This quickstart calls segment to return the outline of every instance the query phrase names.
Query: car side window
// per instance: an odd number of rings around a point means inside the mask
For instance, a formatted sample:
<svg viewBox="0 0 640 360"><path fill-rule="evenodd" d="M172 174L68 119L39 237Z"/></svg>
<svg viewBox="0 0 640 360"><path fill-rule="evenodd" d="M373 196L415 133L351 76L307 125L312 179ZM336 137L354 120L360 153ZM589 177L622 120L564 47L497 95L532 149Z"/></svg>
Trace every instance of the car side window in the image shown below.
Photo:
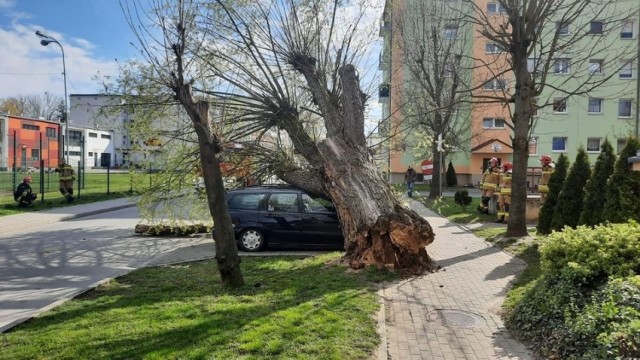
<svg viewBox="0 0 640 360"><path fill-rule="evenodd" d="M284 212L297 213L299 212L298 201L298 193L272 193L269 198L267 205L267 210L270 211Z"/></svg>
<svg viewBox="0 0 640 360"><path fill-rule="evenodd" d="M337 212L334 205L330 200L318 197L312 197L306 194L303 194L302 197L304 212L309 213L330 213L332 214Z"/></svg>
<svg viewBox="0 0 640 360"><path fill-rule="evenodd" d="M261 201L265 198L266 194L252 193L247 193L243 194L238 194L229 200L229 209L248 210L259 210Z"/></svg>

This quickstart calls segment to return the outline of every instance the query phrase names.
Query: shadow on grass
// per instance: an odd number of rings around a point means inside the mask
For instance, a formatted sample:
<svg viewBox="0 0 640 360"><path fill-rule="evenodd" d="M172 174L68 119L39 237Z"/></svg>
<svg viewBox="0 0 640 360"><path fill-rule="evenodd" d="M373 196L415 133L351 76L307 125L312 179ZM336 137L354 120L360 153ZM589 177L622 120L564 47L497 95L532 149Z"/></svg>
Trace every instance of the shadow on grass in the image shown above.
<svg viewBox="0 0 640 360"><path fill-rule="evenodd" d="M231 289L221 285L214 261L206 261L142 269L109 282L40 317L19 326L4 336L4 351L10 358L101 358L118 359L141 358L239 358L243 357L260 358L366 358L378 340L372 315L377 311L378 305L372 282L394 279L394 274L381 274L368 270L353 273L342 267L325 265L328 256L303 259L281 258L242 258L242 271L247 285L238 289Z"/></svg>

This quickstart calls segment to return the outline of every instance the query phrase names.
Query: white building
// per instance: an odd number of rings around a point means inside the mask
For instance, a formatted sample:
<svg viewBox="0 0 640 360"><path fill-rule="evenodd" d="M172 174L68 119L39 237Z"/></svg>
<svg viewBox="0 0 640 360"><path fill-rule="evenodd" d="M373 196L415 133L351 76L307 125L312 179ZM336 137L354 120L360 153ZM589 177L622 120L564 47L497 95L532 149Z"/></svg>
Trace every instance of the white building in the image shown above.
<svg viewBox="0 0 640 360"><path fill-rule="evenodd" d="M118 164L115 161L114 150L113 133L109 131L99 130L91 128L84 128L76 126L70 126L69 131L69 161L71 165L76 166L81 160L83 149L83 141L84 143L84 168L107 167L114 167Z"/></svg>
<svg viewBox="0 0 640 360"><path fill-rule="evenodd" d="M90 145L95 147L87 151L85 156L92 159L85 164L98 164L102 164L107 155L95 155L97 154L110 154L110 166L128 166L132 160L131 153L132 142L127 134L127 127L133 119L132 114L127 112L121 97L116 95L92 94L70 94L70 129L84 129L84 135ZM108 150L102 151L102 140L109 140L110 144ZM97 138L90 133L89 129L95 129L90 132L97 134ZM70 134L71 141L70 147L73 143L74 137ZM72 156L78 149L70 150ZM78 152L78 160L80 155Z"/></svg>

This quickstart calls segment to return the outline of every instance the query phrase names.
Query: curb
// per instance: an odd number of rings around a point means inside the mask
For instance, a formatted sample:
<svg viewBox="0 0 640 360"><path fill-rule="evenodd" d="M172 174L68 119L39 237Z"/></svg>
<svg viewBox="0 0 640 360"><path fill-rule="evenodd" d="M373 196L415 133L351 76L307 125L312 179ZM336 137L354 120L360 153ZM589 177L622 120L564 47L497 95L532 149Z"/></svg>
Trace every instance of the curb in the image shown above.
<svg viewBox="0 0 640 360"><path fill-rule="evenodd" d="M135 202L134 204L129 204L111 207L96 210L75 214L65 216L61 217L58 221L66 221L75 219L94 215L108 212L120 210L136 206Z"/></svg>

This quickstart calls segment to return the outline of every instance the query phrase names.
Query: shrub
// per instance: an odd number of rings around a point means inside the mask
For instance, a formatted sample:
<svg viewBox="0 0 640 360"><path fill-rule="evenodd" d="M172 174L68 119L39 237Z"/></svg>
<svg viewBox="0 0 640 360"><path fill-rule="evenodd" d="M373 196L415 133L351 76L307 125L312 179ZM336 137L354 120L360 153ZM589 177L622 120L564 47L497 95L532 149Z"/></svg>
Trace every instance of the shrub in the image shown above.
<svg viewBox="0 0 640 360"><path fill-rule="evenodd" d="M583 206L584 190L586 183L590 177L591 171L587 153L584 148L580 145L575 161L572 165L562 187L562 190L559 195L551 224L551 229L558 231L567 226L574 228L577 226L581 211Z"/></svg>
<svg viewBox="0 0 640 360"><path fill-rule="evenodd" d="M447 171L446 174L446 182L448 187L457 186L457 178L455 170L451 161L450 161L448 165Z"/></svg>
<svg viewBox="0 0 640 360"><path fill-rule="evenodd" d="M580 267L584 267L591 277L614 276L627 276L640 273L640 225L633 220L625 224L600 225L592 229L581 225L576 229L566 229L562 232L557 232L550 235L540 249L542 270L549 274L557 273L562 269L573 263Z"/></svg>
<svg viewBox="0 0 640 360"><path fill-rule="evenodd" d="M455 203L461 206L464 212L465 210L466 212L466 206L467 206L472 203L472 199L469 195L467 190L461 190L456 192L454 195L454 199Z"/></svg>
<svg viewBox="0 0 640 360"><path fill-rule="evenodd" d="M606 195L607 181L613 172L616 158L612 146L606 138L601 147L601 151L596 161L592 175L585 187L585 196L583 201L583 205L578 224L594 226L604 222L603 210L607 199Z"/></svg>
<svg viewBox="0 0 640 360"><path fill-rule="evenodd" d="M629 138L625 147L621 152L615 165L614 172L607 182L606 193L607 200L604 207L605 220L617 223L623 223L630 219L634 219L640 222L640 172L632 171L628 162L628 158L636 155L636 153L640 148L640 140L637 138Z"/></svg>
<svg viewBox="0 0 640 360"><path fill-rule="evenodd" d="M615 224L591 228L583 226L554 233L545 239L540 249L542 275L526 292L519 301L505 317L505 324L520 338L538 350L542 358L567 359L611 359L640 357L640 258L640 225L634 221L623 224Z"/></svg>
<svg viewBox="0 0 640 360"><path fill-rule="evenodd" d="M537 228L537 232L541 234L549 234L551 231L551 224L557 201L558 196L563 186L569 165L568 159L564 154L560 154L558 160L555 164L555 170L552 174L549 180L549 191L547 194L546 200L540 209Z"/></svg>

